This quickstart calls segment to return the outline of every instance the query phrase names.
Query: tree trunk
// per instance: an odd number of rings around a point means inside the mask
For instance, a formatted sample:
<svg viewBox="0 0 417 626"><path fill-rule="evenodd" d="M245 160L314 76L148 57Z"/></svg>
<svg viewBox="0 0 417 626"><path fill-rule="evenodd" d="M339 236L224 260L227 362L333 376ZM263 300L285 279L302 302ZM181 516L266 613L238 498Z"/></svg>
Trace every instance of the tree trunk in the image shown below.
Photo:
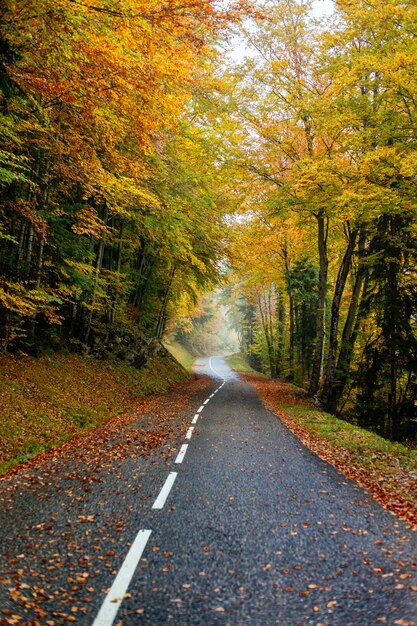
<svg viewBox="0 0 417 626"><path fill-rule="evenodd" d="M269 369L271 378L276 378L275 368L273 347L272 338L270 335L270 329L267 309L264 310L262 300L260 295L258 293L257 297L258 301L258 305L260 313L262 326L267 347Z"/></svg>
<svg viewBox="0 0 417 626"><path fill-rule="evenodd" d="M385 326L388 332L388 338L389 368L390 368L388 402L387 411L389 434L390 440L395 440L398 435L397 394L398 343L399 335L399 320L395 318L398 314L397 302L400 300L400 291L398 283L399 268L399 264L391 262L387 264L387 271L389 278L387 286L388 290L387 299ZM395 218L390 216L389 221L389 233L393 241L398 235L400 226L396 222Z"/></svg>
<svg viewBox="0 0 417 626"><path fill-rule="evenodd" d="M26 274L28 278L30 275L31 264L32 258L33 246L33 242L34 232L33 225L30 221L29 226L29 230L27 238L26 259Z"/></svg>
<svg viewBox="0 0 417 626"><path fill-rule="evenodd" d="M336 366L336 361L338 345L338 332L340 312L340 305L349 272L351 267L353 255L357 239L358 229L357 228L349 232L349 236L348 245L341 263L336 281L332 303L330 328L329 337L329 346L325 381L322 396L322 400L325 410L332 413L336 410L335 401L334 386Z"/></svg>
<svg viewBox="0 0 417 626"><path fill-rule="evenodd" d="M277 287L276 290L276 295L277 303L276 301L277 311L277 339L276 362L276 367L277 375L282 375L283 355L284 351L285 331L285 308L283 294L281 289Z"/></svg>
<svg viewBox="0 0 417 626"><path fill-rule="evenodd" d="M347 382L355 341L359 328L359 324L365 313L365 308L364 303L360 306L362 294L367 293L367 287L364 285L367 274L367 268L363 261L366 244L366 232L365 227L362 227L359 235L358 254L358 267L348 312L342 334L341 343L332 390L332 412L336 411Z"/></svg>
<svg viewBox="0 0 417 626"><path fill-rule="evenodd" d="M43 233L39 238L39 247L37 264L36 273L36 277L35 288L36 290L40 289L42 280L42 275L44 252L45 241ZM31 319L30 331L30 335L33 341L35 340L36 329L36 325L37 313L35 313Z"/></svg>
<svg viewBox="0 0 417 626"><path fill-rule="evenodd" d="M89 338L93 316L93 310L96 299L99 279L102 267L105 247L105 235L103 235L99 241L97 253L93 286L90 302L90 307L88 312L84 336L84 341L87 342ZM108 213L107 205L105 203L103 210L103 222L105 226L107 225Z"/></svg>
<svg viewBox="0 0 417 626"><path fill-rule="evenodd" d="M131 294L128 302L135 307L140 308L142 304L145 292L145 287L149 272L152 266L148 259L146 241L141 237L140 246L138 251L134 269L135 269L138 275L135 288Z"/></svg>
<svg viewBox="0 0 417 626"><path fill-rule="evenodd" d="M289 299L289 330L290 334L289 341L289 373L288 380L294 380L294 369L295 347L295 312L293 291L292 286L291 268L286 245L283 250L284 256L287 291Z"/></svg>
<svg viewBox="0 0 417 626"><path fill-rule="evenodd" d="M121 219L119 229L119 235L116 250L116 265L115 269L116 273L120 274L121 268L121 261L122 253L121 255L122 247L122 239L123 235L124 223ZM115 319L116 312L117 296L117 289L114 289L112 295L107 317L109 323L114 323Z"/></svg>
<svg viewBox="0 0 417 626"><path fill-rule="evenodd" d="M26 218L22 218L22 221L20 233L18 251L17 257L16 276L16 280L19 281L21 276L22 270L22 264L24 259L25 243L28 226L28 222Z"/></svg>
<svg viewBox="0 0 417 626"><path fill-rule="evenodd" d="M162 340L163 333L165 329L167 318L166 312L170 294L173 281L175 274L176 268L177 267L173 266L170 273L169 277L169 281L165 291L164 297L162 302L157 321L154 334L154 338L158 341Z"/></svg>
<svg viewBox="0 0 417 626"><path fill-rule="evenodd" d="M318 242L319 260L320 264L319 269L318 297L317 301L316 318L316 327L315 348L313 362L312 372L309 389L309 395L315 396L318 390L322 374L324 354L325 330L326 298L327 290L328 263L327 248L328 228L329 222L322 209L316 216L318 228Z"/></svg>

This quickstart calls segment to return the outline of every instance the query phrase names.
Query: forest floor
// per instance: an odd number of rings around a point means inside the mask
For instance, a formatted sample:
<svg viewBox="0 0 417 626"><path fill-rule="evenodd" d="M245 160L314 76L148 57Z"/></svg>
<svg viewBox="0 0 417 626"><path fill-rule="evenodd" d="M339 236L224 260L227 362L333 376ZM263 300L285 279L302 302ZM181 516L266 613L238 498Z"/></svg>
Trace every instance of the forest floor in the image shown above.
<svg viewBox="0 0 417 626"><path fill-rule="evenodd" d="M417 450L384 439L376 434L336 418L329 414L319 410L311 401L301 396L299 388L279 380L271 380L253 373L241 372L241 376L254 387L265 406L275 412L293 433L312 451L370 492L375 499L386 509L394 513L417 529Z"/></svg>
<svg viewBox="0 0 417 626"><path fill-rule="evenodd" d="M102 361L73 354L55 354L38 358L6 356L0 360L0 473L80 434L89 431L130 407L137 405L147 397L163 393L174 386L187 380L188 374L181 366L167 355L152 357L147 366L139 370L116 358Z"/></svg>

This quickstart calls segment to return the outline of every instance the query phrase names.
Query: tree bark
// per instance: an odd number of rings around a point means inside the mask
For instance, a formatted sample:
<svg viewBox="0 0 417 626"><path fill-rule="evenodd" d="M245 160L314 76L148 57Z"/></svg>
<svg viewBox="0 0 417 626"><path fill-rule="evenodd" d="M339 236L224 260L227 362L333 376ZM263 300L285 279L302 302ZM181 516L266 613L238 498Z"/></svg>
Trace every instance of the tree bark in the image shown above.
<svg viewBox="0 0 417 626"><path fill-rule="evenodd" d="M276 296L277 318L277 339L276 362L276 369L277 375L282 375L283 357L284 350L285 332L285 308L283 295L282 290L278 287L276 287Z"/></svg>
<svg viewBox="0 0 417 626"><path fill-rule="evenodd" d="M289 329L290 333L289 342L289 380L293 380L294 378L295 343L295 314L294 299L292 285L291 268L286 245L283 250L285 265L285 270L287 290L289 301Z"/></svg>
<svg viewBox="0 0 417 626"><path fill-rule="evenodd" d="M121 269L122 249L122 243L124 223L121 219L119 227L119 233L118 240L116 248L116 265L115 270L117 274L120 274ZM109 323L114 323L116 314L117 296L117 289L114 289L111 299L110 305L109 305L107 318Z"/></svg>
<svg viewBox="0 0 417 626"><path fill-rule="evenodd" d="M164 296L159 313L156 325L154 334L154 338L158 341L162 340L163 333L165 329L167 318L166 312L170 294L176 270L176 266L173 266L170 273L169 277L169 281L166 288Z"/></svg>
<svg viewBox="0 0 417 626"><path fill-rule="evenodd" d="M349 232L349 238L347 247L341 264L338 273L335 286L331 309L331 316L329 338L329 344L327 364L325 381L321 398L326 411L333 413L336 408L334 405L334 394L333 390L335 378L337 350L338 348L338 332L340 313L340 306L348 275L352 264L352 260L357 239L358 229L356 228Z"/></svg>
<svg viewBox="0 0 417 626"><path fill-rule="evenodd" d="M90 308L88 312L84 336L84 341L87 342L89 338L93 316L93 308L96 300L98 283L102 267L105 247L105 235L103 235L98 242L98 248L96 258L95 272L92 292L90 302ZM103 222L105 226L107 225L108 213L107 205L105 203L103 210Z"/></svg>
<svg viewBox="0 0 417 626"><path fill-rule="evenodd" d="M367 275L367 268L363 261L366 245L366 232L365 227L361 227L359 236L358 253L358 267L347 316L342 334L341 343L332 390L332 412L336 411L347 382L355 341L359 328L359 324L365 313L365 304L361 302L362 296L368 291L365 282Z"/></svg>
<svg viewBox="0 0 417 626"><path fill-rule="evenodd" d="M264 311L262 300L259 294L257 296L259 309L261 318L262 326L267 346L268 359L271 378L275 378L276 377L274 357L273 348L272 338L270 334L270 329L268 317L268 311L266 308Z"/></svg>
<svg viewBox="0 0 417 626"><path fill-rule="evenodd" d="M319 270L318 296L316 314L316 326L315 347L311 379L310 378L309 394L314 397L318 391L323 369L325 333L326 298L327 290L328 262L327 248L328 230L328 218L321 209L316 216L318 228L318 234Z"/></svg>

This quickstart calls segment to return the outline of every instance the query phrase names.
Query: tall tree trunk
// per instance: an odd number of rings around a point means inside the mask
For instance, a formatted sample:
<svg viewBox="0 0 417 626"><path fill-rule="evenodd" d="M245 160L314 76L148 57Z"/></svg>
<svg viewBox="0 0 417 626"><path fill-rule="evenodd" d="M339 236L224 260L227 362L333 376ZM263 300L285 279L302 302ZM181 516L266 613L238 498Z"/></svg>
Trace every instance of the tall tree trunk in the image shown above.
<svg viewBox="0 0 417 626"><path fill-rule="evenodd" d="M276 289L276 293L277 321L277 339L276 362L276 367L277 375L282 375L283 355L284 351L285 331L285 308L283 294L281 289L278 286Z"/></svg>
<svg viewBox="0 0 417 626"><path fill-rule="evenodd" d="M340 312L340 306L348 275L351 267L353 255L357 239L358 229L356 228L349 232L348 244L341 264L338 273L335 285L331 309L331 316L329 338L329 346L325 381L321 398L325 409L331 413L337 409L334 405L335 400L334 387L338 341L338 332Z"/></svg>
<svg viewBox="0 0 417 626"><path fill-rule="evenodd" d="M157 341L161 340L164 332L167 320L167 314L166 316L167 307L172 286L176 270L175 264L170 271L169 279L159 313L154 333L154 337Z"/></svg>
<svg viewBox="0 0 417 626"><path fill-rule="evenodd" d="M44 251L45 241L44 234L39 235L39 246L37 263L36 274L35 288L36 290L40 289L42 280L42 271L43 267ZM36 323L37 315L36 313L31 317L30 331L30 335L33 341L35 340L36 328Z"/></svg>
<svg viewBox="0 0 417 626"><path fill-rule="evenodd" d="M295 343L295 313L294 298L292 284L291 266L289 261L287 248L285 244L283 250L285 265L285 271L287 290L289 301L289 330L290 334L289 339L289 380L293 380L294 378Z"/></svg>
<svg viewBox="0 0 417 626"><path fill-rule="evenodd" d="M98 248L96 256L96 260L94 278L93 287L89 305L90 305L89 311L88 311L86 324L84 332L84 341L87 342L90 335L93 316L93 309L96 301L98 284L103 262L105 246L105 235L103 234L98 243ZM103 215L102 219L105 226L107 225L108 213L107 203L105 204L103 210Z"/></svg>
<svg viewBox="0 0 417 626"><path fill-rule="evenodd" d="M397 303L400 299L398 279L399 271L399 263L389 262L387 269L389 279L387 282L387 304L385 314L386 319L384 325L387 331L390 375L389 376L389 387L387 413L388 423L388 430L390 439L394 440L398 435L397 394L398 345L399 333L399 320L395 318L398 314ZM389 231L390 235L393 240L398 236L400 226L396 222L395 218L390 216L389 221Z"/></svg>
<svg viewBox="0 0 417 626"><path fill-rule="evenodd" d="M136 285L134 290L131 294L128 302L135 307L140 308L142 304L145 292L145 287L149 272L152 266L148 258L146 241L141 237L140 246L137 255L134 269L136 270L137 274Z"/></svg>
<svg viewBox="0 0 417 626"><path fill-rule="evenodd" d="M21 277L22 271L22 264L24 259L25 247L25 243L28 227L28 221L26 218L22 218L22 222L20 232L19 243L18 248L16 270L16 280L19 281Z"/></svg>
<svg viewBox="0 0 417 626"><path fill-rule="evenodd" d="M319 270L318 294L316 314L316 326L315 347L311 379L310 378L309 394L314 397L318 391L323 369L324 352L325 332L326 299L327 289L328 264L327 245L329 220L322 209L316 215L318 231Z"/></svg>
<svg viewBox="0 0 417 626"><path fill-rule="evenodd" d="M268 358L268 362L270 371L271 379L276 377L274 357L274 352L273 347L272 338L270 334L270 328L268 316L268 311L266 307L266 301L263 305L261 296L257 293L258 306L260 313L262 326L267 347ZM265 302L265 296L263 293L264 300Z"/></svg>
<svg viewBox="0 0 417 626"><path fill-rule="evenodd" d="M274 318L273 314L272 293L272 288L270 287L268 294L267 306L268 324L268 334L269 332L271 351L270 349L271 367L271 374L274 379L278 376L276 356L276 352L274 344L274 337L273 324Z"/></svg>
<svg viewBox="0 0 417 626"><path fill-rule="evenodd" d="M118 240L116 250L116 265L115 270L117 274L120 274L121 269L122 251L122 239L123 235L124 223L122 219L120 222ZM107 318L109 323L114 323L115 319L116 312L117 296L117 289L114 289L111 300L108 310L108 314Z"/></svg>
<svg viewBox="0 0 417 626"><path fill-rule="evenodd" d="M33 247L33 242L34 232L33 225L30 221L27 239L26 256L26 274L28 278L30 275L31 263L32 259Z"/></svg>
<svg viewBox="0 0 417 626"><path fill-rule="evenodd" d="M350 366L356 337L359 330L359 324L365 314L366 309L364 301L361 305L362 294L366 294L367 290L365 283L367 275L367 267L363 262L366 246L366 230L363 225L360 231L358 247L358 267L348 311L341 338L341 345L338 357L335 375L333 383L331 400L332 404L331 413L336 411L347 382L349 375Z"/></svg>

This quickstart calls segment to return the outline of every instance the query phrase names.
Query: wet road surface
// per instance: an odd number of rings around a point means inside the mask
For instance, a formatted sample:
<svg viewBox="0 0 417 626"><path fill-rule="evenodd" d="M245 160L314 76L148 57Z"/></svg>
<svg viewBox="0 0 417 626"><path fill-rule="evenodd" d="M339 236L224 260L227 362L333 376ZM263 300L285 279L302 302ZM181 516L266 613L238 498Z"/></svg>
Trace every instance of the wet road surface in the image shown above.
<svg viewBox="0 0 417 626"><path fill-rule="evenodd" d="M69 488L60 486L60 477L76 471L64 458L55 459L53 480L39 472L19 485L19 474L0 485L10 495L0 520L2 531L1 603L5 620L17 614L21 621L3 623L29 624L36 619L41 624L119 625L290 626L302 625L353 626L380 624L417 625L417 534L371 499L370 495L304 447L273 413L265 409L253 389L230 370L222 358L200 359L195 370L211 378L208 384L197 390L178 411L182 435L172 442L173 454L168 457L135 458L132 453L102 467L86 490L81 469Z"/></svg>

